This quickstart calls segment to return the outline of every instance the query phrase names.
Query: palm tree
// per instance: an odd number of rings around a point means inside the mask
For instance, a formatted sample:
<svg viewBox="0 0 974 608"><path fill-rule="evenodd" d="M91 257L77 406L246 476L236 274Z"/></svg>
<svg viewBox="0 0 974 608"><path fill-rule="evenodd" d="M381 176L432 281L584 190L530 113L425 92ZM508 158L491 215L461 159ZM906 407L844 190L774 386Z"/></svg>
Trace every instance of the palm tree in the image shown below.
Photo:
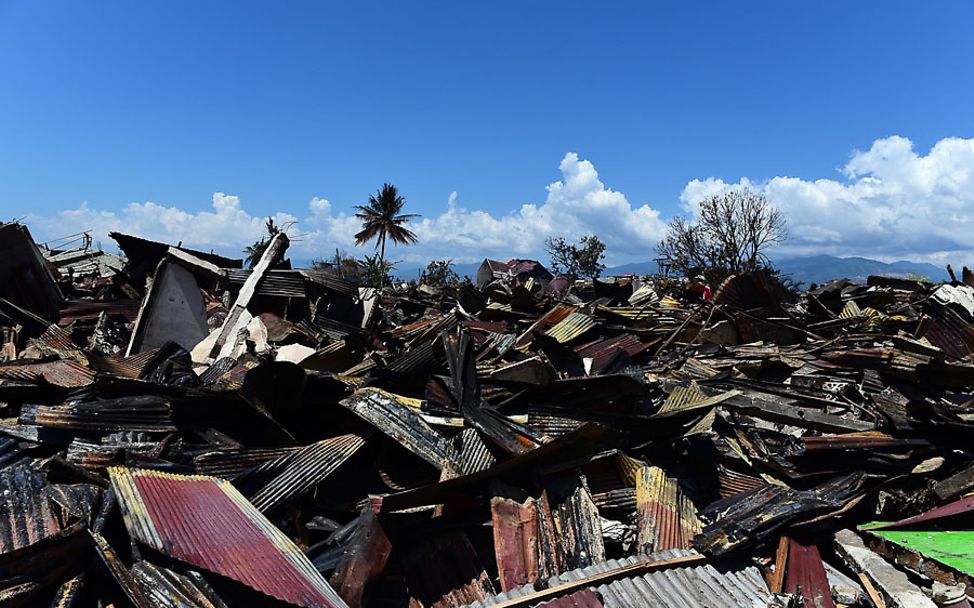
<svg viewBox="0 0 974 608"><path fill-rule="evenodd" d="M355 235L356 245L360 245L376 238L376 249L379 253L380 268L384 265L386 239L388 238L395 244L411 244L417 242L417 236L405 226L410 219L420 216L416 214L401 214L405 201L393 184L385 183L381 189L374 195L370 195L368 205L361 205L354 207L359 211L354 215L362 221L362 230Z"/></svg>
<svg viewBox="0 0 974 608"><path fill-rule="evenodd" d="M265 223L265 228L267 232L267 236L262 238L251 245L246 247L243 252L247 254L245 261L252 270L261 258L269 245L272 238L281 231L280 227L275 225L272 217L268 217Z"/></svg>

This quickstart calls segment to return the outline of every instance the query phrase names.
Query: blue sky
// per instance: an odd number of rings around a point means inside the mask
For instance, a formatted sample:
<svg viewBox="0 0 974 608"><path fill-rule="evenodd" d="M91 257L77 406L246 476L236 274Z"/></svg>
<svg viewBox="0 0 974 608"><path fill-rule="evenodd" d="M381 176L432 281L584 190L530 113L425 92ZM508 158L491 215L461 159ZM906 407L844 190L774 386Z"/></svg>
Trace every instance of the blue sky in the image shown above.
<svg viewBox="0 0 974 608"><path fill-rule="evenodd" d="M922 241L916 235L917 209L966 221L974 201L962 195L974 168L974 5L968 2L621 2L372 2L368 3L174 2L56 2L0 0L0 217L26 217L35 232L50 238L69 228L104 230L127 226L158 239L186 232L200 242L212 221L215 247L231 251L259 230L260 218L273 213L294 221L305 253L348 246L349 211L387 180L400 187L410 209L428 218L428 243L401 256L474 258L506 244L518 254L536 253L539 241L510 231L517 223L549 232L607 231L614 260L648 259L662 221L676 213L693 213L693 197L745 182L764 189L786 177L800 180L776 202L792 215L793 251L939 259L964 252L969 227ZM938 177L903 199L904 187L930 172L930 163ZM834 230L837 214L859 217L855 230ZM862 193L862 179L883 181L885 193ZM809 214L822 196L841 199ZM552 183L562 183L561 199L552 201ZM832 179L839 190L815 184ZM637 226L645 238L624 232Z"/></svg>

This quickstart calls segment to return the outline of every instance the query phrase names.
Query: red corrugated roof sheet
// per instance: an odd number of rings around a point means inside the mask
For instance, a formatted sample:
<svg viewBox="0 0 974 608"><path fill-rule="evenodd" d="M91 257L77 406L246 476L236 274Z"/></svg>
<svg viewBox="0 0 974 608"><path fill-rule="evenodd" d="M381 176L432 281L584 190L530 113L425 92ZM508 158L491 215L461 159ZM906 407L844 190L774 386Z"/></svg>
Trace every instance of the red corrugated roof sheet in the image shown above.
<svg viewBox="0 0 974 608"><path fill-rule="evenodd" d="M228 481L204 476L183 476L114 466L109 470L129 531L141 542L169 556L240 582L262 593L297 606L309 608L334 608L346 606L300 550L264 517Z"/></svg>

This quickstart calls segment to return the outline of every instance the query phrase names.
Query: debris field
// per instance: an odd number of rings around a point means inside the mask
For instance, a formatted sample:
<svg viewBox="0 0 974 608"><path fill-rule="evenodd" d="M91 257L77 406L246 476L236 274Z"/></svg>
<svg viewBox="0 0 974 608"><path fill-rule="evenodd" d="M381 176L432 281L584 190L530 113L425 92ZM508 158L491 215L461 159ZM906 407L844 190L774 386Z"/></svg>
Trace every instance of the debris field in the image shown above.
<svg viewBox="0 0 974 608"><path fill-rule="evenodd" d="M877 276L860 285L842 279L792 294L765 272L737 275L711 290L686 281L622 276L580 282L552 276L536 261L485 262L474 284L367 287L331 268L291 269L286 234L275 235L252 270L236 259L113 233L123 257L80 246L37 245L23 224L0 227L0 605L75 607L531 607L969 607L974 588L974 275L943 284Z"/></svg>

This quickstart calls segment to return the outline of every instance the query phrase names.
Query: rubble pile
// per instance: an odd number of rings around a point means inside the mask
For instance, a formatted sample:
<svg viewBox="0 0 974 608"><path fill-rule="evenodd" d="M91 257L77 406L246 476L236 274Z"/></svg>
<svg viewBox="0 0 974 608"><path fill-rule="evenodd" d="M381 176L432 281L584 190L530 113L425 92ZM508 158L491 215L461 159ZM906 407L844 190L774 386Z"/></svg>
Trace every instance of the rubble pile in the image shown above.
<svg viewBox="0 0 974 608"><path fill-rule="evenodd" d="M124 258L90 249L38 247L23 225L4 224L0 234L0 606L234 607L677 606L969 606L974 568L974 276L942 285L872 276L866 285L839 280L792 295L766 273L736 275L711 292L701 285L626 277L573 283L527 261L486 262L475 284L365 287L328 269L291 269L285 233L274 237L253 269L217 255L114 233Z"/></svg>

